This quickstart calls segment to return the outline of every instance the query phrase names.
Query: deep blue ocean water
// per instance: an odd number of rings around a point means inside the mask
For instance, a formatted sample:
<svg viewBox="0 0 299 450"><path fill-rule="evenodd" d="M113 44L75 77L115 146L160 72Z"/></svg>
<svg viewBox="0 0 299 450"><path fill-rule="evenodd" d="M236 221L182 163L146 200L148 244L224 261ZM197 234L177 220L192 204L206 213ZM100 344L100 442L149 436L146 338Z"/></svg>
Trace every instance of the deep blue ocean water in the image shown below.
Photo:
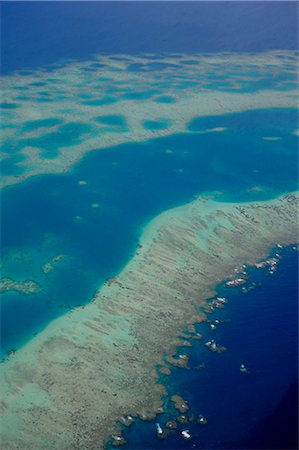
<svg viewBox="0 0 299 450"><path fill-rule="evenodd" d="M214 52L233 51L257 52L276 49L298 49L298 2L270 2L266 1L256 2L143 2L51 2L47 1L29 2L1 2L1 72L6 73L21 69L24 75L37 66L52 64L58 65L66 59L87 59L96 53L112 53L116 55L124 53L135 54L153 52L161 55L164 52L180 52L192 54L199 52ZM163 64L157 55L153 61L154 66L158 63Z"/></svg>
<svg viewBox="0 0 299 450"><path fill-rule="evenodd" d="M111 149L92 152L76 165L67 174L39 176L4 190L1 197L2 207L2 248L4 260L2 276L20 280L32 279L38 282L43 289L40 293L26 296L11 292L2 295L2 353L18 347L52 320L74 306L90 301L95 291L106 279L116 275L134 253L143 228L151 219L164 210L191 201L194 195L219 191L224 193L217 198L224 201L244 201L268 199L297 189L297 137L290 132L298 127L296 110L255 111L229 115L224 119L220 117L203 119L202 129L225 124L227 131L204 134L185 134L150 140L146 142L124 144ZM52 258L60 254L65 254L65 259L50 273L44 274L40 268ZM281 140L269 142L262 139L274 130ZM260 191L250 191L254 186L259 186ZM80 181L88 183L81 186Z"/></svg>
<svg viewBox="0 0 299 450"><path fill-rule="evenodd" d="M183 347L180 351L190 356L189 370L174 368L172 374L162 378L171 394L178 393L189 402L190 409L188 415L195 414L196 418L202 413L208 420L207 425L189 424L179 425L178 431L163 441L156 436L156 421L163 427L168 420L178 414L169 403L165 403L166 413L158 416L157 420L150 422L137 421L131 428L125 430L124 435L128 442L123 449L189 449L193 448L206 449L297 449L298 391L298 254L290 247L283 250L281 262L277 274L269 275L268 270L251 269L248 285L255 281L258 287L245 294L238 288L227 288L223 285L218 286L218 294L227 298L229 303L224 308L209 315L209 320L213 321L217 319L223 322L218 325L216 331L211 331L209 323L197 324L197 331L203 333L203 340L194 341L194 346L190 348ZM215 339L219 345L227 346L227 351L220 354L210 352L203 344L209 339ZM187 428L193 437L187 442L182 437L180 432ZM241 364L245 365L249 373L241 373L239 369ZM196 369L197 364L205 364L203 369Z"/></svg>

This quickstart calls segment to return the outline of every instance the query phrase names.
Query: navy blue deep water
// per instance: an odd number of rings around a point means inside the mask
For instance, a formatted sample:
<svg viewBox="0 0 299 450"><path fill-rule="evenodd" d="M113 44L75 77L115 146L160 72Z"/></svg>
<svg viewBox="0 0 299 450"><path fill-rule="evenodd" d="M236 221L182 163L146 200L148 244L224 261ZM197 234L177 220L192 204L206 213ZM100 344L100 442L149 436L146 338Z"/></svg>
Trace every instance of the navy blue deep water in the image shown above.
<svg viewBox="0 0 299 450"><path fill-rule="evenodd" d="M297 425L298 421L298 288L297 280L298 272L298 256L296 251L289 247L282 252L282 257L278 272L270 276L267 270L251 269L248 283L254 282L259 286L245 294L238 288L226 288L222 285L218 287L218 293L229 300L225 308L209 315L210 320L218 319L223 321L215 331L211 331L207 323L198 324L197 330L203 334L203 340L194 342L194 346L189 350L184 347L181 351L190 355L190 370L174 368L171 375L163 379L170 393L178 393L189 402L190 409L188 414L203 414L208 420L208 424L204 426L194 424L180 425L177 433L165 440L161 440L156 437L155 422L143 422L139 420L123 433L128 442L123 449L186 449L190 448L211 449L298 449ZM203 344L210 339L215 339L219 345L223 345L228 348L223 354L211 353ZM161 414L157 420L161 426L176 412L166 403L166 414ZM193 438L187 442L179 435L182 429L189 429ZM248 375L240 372L240 364L245 364L249 371ZM205 364L204 369L196 369L197 364Z"/></svg>
<svg viewBox="0 0 299 450"><path fill-rule="evenodd" d="M34 67L53 63L57 64L66 59L87 59L96 53L133 54L152 52L160 54L164 52L180 52L192 54L198 52L257 52L276 49L298 49L298 3L290 1L228 2L89 2L82 1L74 2L25 1L27 2L1 2L1 72L6 73L22 69L24 75Z"/></svg>

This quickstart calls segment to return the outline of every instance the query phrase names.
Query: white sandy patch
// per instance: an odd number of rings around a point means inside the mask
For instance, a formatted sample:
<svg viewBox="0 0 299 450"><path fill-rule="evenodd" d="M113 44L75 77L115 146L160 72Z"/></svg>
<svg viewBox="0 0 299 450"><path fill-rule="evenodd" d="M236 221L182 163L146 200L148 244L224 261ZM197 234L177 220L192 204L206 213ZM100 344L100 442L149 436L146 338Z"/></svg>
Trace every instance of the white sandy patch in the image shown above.
<svg viewBox="0 0 299 450"><path fill-rule="evenodd" d="M275 136L270 136L266 137L261 138L266 141L276 141L281 140L281 137Z"/></svg>

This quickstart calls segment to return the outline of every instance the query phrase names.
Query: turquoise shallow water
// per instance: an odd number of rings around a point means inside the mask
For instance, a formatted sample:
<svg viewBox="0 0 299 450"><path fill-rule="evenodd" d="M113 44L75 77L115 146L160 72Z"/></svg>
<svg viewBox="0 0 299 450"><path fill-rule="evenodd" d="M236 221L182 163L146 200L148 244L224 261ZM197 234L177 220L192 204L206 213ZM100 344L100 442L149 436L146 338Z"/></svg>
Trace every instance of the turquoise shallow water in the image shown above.
<svg viewBox="0 0 299 450"><path fill-rule="evenodd" d="M39 294L27 296L11 293L2 295L2 353L18 347L52 320L74 306L90 301L94 292L108 278L118 273L134 253L142 230L149 220L164 210L191 201L194 195L214 191L224 192L218 198L225 201L244 201L268 199L297 189L297 137L290 132L298 127L296 111L285 109L246 112L219 117L200 119L192 125L194 130L225 126L227 130L219 133L199 134L194 133L184 134L137 143L124 144L114 148L90 153L67 174L36 177L21 184L5 189L2 195L2 240L4 263L2 275L19 280L34 279L44 288ZM50 273L44 274L40 267L58 254L66 254L65 259ZM276 141L266 141L262 138L269 135L281 137ZM55 138L59 146L59 134L55 133ZM83 179L87 184L79 184Z"/></svg>
<svg viewBox="0 0 299 450"><path fill-rule="evenodd" d="M42 119L29 121L25 122L24 126L24 130L27 131L33 131L40 128L50 128L56 125L58 125L62 123L62 120L58 118L49 118L47 119Z"/></svg>

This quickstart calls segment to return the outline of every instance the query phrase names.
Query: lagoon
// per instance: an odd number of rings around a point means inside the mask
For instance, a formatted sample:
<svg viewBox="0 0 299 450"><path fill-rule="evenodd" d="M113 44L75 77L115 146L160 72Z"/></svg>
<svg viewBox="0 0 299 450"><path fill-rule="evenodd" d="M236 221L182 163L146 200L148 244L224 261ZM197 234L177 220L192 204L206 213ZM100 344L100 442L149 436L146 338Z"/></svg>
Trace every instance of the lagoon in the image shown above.
<svg viewBox="0 0 299 450"><path fill-rule="evenodd" d="M51 175L36 177L17 185L6 188L2 195L2 213L3 276L21 281L25 279L36 281L43 289L39 294L24 297L16 293L4 294L2 300L2 348L3 354L13 348L18 348L34 334L44 328L51 320L77 305L88 302L96 291L105 281L118 273L135 252L141 232L149 220L164 210L191 201L196 195L212 193L221 201L235 201L266 200L297 189L297 137L290 132L297 127L297 111L290 109L274 109L261 111L252 111L215 118L205 118L203 126L226 125L224 132L203 134L197 133L183 134L136 143L124 144L108 150L95 151L88 155L69 172L63 175ZM66 255L62 263L49 274L44 274L40 268L52 258L60 254ZM272 131L275 123L275 132L281 139L272 141L262 139Z"/></svg>

